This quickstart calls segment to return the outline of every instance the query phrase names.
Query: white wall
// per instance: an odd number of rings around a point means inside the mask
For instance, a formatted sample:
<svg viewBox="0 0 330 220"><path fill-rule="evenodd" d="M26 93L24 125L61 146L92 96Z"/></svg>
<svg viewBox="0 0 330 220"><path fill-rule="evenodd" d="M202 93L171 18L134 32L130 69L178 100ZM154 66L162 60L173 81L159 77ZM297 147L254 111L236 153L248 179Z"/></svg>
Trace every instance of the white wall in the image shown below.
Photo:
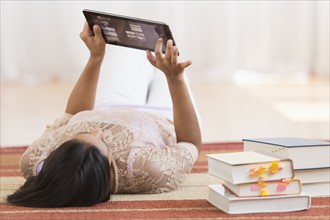
<svg viewBox="0 0 330 220"><path fill-rule="evenodd" d="M86 8L101 11L132 16L154 20L163 21L169 24L179 47L181 54L181 60L190 59L194 62L190 69L192 79L219 79L231 77L238 72L258 72L266 74L299 74L306 76L312 72L325 76L329 76L329 1L189 1L53 1L1 1L1 82L18 81L27 83L57 79L68 81L72 81L76 79L85 63L88 53L84 45L79 38L79 34L83 26L84 20L82 10Z"/></svg>
<svg viewBox="0 0 330 220"><path fill-rule="evenodd" d="M315 45L315 49L314 66L313 71L314 69L315 73L320 75L329 77L329 66L330 54L329 56L330 51L329 38L330 40L329 29L330 25L329 22L330 21L329 14L329 1L318 1L315 7L316 15L316 22Z"/></svg>

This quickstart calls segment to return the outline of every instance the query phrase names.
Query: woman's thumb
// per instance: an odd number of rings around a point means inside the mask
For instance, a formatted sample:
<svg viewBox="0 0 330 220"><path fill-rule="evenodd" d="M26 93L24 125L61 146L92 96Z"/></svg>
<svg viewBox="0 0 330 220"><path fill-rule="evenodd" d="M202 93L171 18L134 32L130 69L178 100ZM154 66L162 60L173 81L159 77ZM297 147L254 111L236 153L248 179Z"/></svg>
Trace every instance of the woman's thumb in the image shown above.
<svg viewBox="0 0 330 220"><path fill-rule="evenodd" d="M93 29L95 36L101 35L101 30L99 26L97 25L95 25L94 24Z"/></svg>

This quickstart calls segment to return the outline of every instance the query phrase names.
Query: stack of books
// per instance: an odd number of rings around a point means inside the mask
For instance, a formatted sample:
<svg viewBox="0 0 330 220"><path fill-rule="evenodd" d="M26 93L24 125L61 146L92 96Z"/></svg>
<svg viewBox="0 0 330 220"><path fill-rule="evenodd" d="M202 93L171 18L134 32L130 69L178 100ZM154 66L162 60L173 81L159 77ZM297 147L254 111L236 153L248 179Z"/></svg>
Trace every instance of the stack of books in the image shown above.
<svg viewBox="0 0 330 220"><path fill-rule="evenodd" d="M229 153L217 154L207 154L208 164L208 173L218 177L223 180L221 184L209 185L209 190L208 201L212 204L225 212L230 214L253 213L279 212L304 210L310 208L311 199L309 195L302 193L300 180L294 178L294 172L292 160L275 157L258 152L250 151Z"/></svg>
<svg viewBox="0 0 330 220"><path fill-rule="evenodd" d="M295 178L301 179L302 185L302 191L312 196L330 196L330 142L291 137L286 137L284 138L267 138L247 139L243 139L244 147L244 151L258 151L277 156L291 159L293 162L295 174Z"/></svg>

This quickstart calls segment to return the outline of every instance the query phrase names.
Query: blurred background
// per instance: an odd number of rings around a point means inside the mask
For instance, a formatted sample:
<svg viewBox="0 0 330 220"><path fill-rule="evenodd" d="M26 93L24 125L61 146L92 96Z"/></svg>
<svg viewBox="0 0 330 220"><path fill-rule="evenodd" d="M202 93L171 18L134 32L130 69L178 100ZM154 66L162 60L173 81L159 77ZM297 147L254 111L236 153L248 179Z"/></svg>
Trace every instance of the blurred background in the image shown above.
<svg viewBox="0 0 330 220"><path fill-rule="evenodd" d="M187 70L195 100L202 118L203 142L239 141L243 138L262 137L278 137L291 136L330 140L329 115L329 1L233 1L1 1L1 146L14 146L30 144L34 139L40 136L46 125L63 113L69 93L82 70L88 57L88 52L79 37L85 20L81 10L88 9L165 22L170 26L180 51L180 60L193 60L193 65Z"/></svg>

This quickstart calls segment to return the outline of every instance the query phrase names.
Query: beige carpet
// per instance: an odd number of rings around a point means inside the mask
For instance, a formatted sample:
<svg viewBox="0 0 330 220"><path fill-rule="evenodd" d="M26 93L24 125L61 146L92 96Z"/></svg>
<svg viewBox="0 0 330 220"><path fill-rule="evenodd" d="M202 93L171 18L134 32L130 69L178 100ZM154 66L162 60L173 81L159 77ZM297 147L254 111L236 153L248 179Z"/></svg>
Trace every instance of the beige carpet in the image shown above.
<svg viewBox="0 0 330 220"><path fill-rule="evenodd" d="M300 219L324 219L328 220L330 215L330 197L316 198L312 200L312 206L308 211L280 213L249 214L237 215L230 215L223 212L207 202L208 190L208 185L211 184L221 183L221 180L206 173L208 168L205 154L215 153L241 151L242 149L242 142L236 143L226 143L204 144L201 153L192 170L192 173L188 175L185 182L176 190L168 193L158 194L136 194L114 195L111 197L110 202L101 203L91 207L43 208L31 208L14 206L6 204L5 199L7 195L12 193L24 183L19 167L19 160L26 147L6 148L0 148L0 154L1 158L0 163L0 219L5 220L22 219L26 220L31 219L36 220L40 219L44 220L83 219L99 220L100 219L203 219L258 219L262 220L277 219L285 220Z"/></svg>
<svg viewBox="0 0 330 220"><path fill-rule="evenodd" d="M207 185L211 184L220 183L221 180L208 174L204 173L194 173L188 175L185 182L176 190L168 193L158 194L124 194L112 195L111 201L132 201L155 200L191 200L206 199L207 197L208 189ZM8 195L12 193L24 183L24 177L0 177L1 197L0 203L5 203L5 199Z"/></svg>

